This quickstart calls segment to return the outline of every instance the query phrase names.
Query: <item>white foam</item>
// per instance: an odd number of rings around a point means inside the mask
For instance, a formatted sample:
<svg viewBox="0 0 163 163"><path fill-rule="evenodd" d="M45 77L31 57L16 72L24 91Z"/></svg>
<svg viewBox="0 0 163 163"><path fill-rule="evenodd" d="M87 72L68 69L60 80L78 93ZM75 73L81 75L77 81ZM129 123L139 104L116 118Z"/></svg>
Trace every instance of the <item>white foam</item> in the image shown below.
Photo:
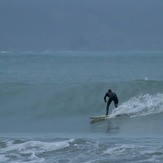
<svg viewBox="0 0 163 163"><path fill-rule="evenodd" d="M0 154L0 162L4 162L9 160L4 154Z"/></svg>
<svg viewBox="0 0 163 163"><path fill-rule="evenodd" d="M126 150L130 150L135 148L135 146L131 144L124 144L126 145L121 144L119 145L118 145L114 147L112 147L108 149L105 151L104 150L104 154L108 154L116 156L115 155L125 154Z"/></svg>
<svg viewBox="0 0 163 163"><path fill-rule="evenodd" d="M130 99L126 102L125 102L120 106L118 108L114 109L112 113L112 117L113 117L119 114L127 114L133 116L131 117L146 115L152 114L159 113L163 112L163 94L158 94L154 95L144 94L146 95L141 95L137 97L134 97Z"/></svg>
<svg viewBox="0 0 163 163"><path fill-rule="evenodd" d="M126 158L130 157L130 158L132 157L133 159L138 156L139 156L143 159L138 161L139 163L140 162L160 162L159 160L161 159L162 155L162 149L158 149L158 147L149 148L149 146L140 145L130 144L116 144L116 146L111 147L107 149L102 153L105 155L110 155L110 156L115 158L121 155L125 156ZM136 163L137 161L133 161Z"/></svg>
<svg viewBox="0 0 163 163"><path fill-rule="evenodd" d="M39 159L35 160L37 159L25 161L24 160L14 161L10 161L10 163L41 163L41 162L45 163L45 159L41 158L42 159Z"/></svg>
<svg viewBox="0 0 163 163"><path fill-rule="evenodd" d="M0 162L3 161L9 161L13 163L17 163L17 161L21 162L36 163L45 162L45 158L41 158L40 155L46 152L50 152L53 151L63 149L70 146L70 143L74 141L74 139L70 139L68 140L52 142L33 141L28 141L24 142L22 141L19 143L14 142L16 141L11 141L5 140L6 147L2 148L0 151ZM12 157L19 159L11 161L10 158ZM26 160L24 160L24 157L26 157ZM27 156L24 156L25 155ZM27 160L29 161L26 161Z"/></svg>
<svg viewBox="0 0 163 163"><path fill-rule="evenodd" d="M35 155L35 153L39 153L52 151L61 149L65 148L69 146L69 143L73 141L73 139L69 139L71 140L67 140L58 142L48 142L34 141L30 141L18 144L15 144L11 141L7 142L7 147L3 149L4 152L15 151L17 151L25 154L29 154L31 153L34 157Z"/></svg>

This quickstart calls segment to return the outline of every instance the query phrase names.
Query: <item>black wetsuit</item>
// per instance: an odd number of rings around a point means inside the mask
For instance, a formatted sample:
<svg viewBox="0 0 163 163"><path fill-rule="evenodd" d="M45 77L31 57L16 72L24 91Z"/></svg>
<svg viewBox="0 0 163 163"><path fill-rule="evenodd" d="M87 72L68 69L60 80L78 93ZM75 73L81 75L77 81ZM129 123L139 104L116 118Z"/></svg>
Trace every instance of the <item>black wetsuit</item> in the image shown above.
<svg viewBox="0 0 163 163"><path fill-rule="evenodd" d="M118 99L117 95L113 92L107 92L104 97L104 101L106 101L106 97L109 97L109 99L107 103L106 111L106 115L108 115L109 107L112 101L114 101L115 108L116 107L118 107Z"/></svg>

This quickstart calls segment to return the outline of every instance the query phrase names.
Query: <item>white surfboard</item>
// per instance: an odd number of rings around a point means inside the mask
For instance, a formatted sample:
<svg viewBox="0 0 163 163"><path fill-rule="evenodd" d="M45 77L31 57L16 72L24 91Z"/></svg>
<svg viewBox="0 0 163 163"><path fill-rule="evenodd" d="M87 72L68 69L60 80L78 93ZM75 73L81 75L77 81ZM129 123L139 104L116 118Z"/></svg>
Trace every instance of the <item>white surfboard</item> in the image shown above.
<svg viewBox="0 0 163 163"><path fill-rule="evenodd" d="M108 115L103 115L101 116L97 116L89 117L90 119L97 120L104 119L110 116Z"/></svg>

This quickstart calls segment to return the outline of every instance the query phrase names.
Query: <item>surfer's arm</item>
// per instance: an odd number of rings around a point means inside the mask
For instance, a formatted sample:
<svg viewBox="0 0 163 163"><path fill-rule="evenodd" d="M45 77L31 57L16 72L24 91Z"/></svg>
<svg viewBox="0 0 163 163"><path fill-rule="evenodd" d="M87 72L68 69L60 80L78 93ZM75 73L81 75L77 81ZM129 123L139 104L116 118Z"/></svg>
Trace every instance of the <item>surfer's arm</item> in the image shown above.
<svg viewBox="0 0 163 163"><path fill-rule="evenodd" d="M106 99L107 95L108 97L107 92L104 97L105 104L107 102Z"/></svg>

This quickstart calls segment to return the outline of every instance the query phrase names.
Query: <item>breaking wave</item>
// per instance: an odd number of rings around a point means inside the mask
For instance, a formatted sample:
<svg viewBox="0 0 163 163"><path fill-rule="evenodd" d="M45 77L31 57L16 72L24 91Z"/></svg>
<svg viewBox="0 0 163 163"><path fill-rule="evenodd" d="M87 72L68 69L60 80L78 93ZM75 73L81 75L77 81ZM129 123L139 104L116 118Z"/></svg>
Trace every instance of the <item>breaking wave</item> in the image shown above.
<svg viewBox="0 0 163 163"><path fill-rule="evenodd" d="M163 91L162 93L163 81L138 80L138 81L121 82L109 83L93 83L75 84L68 87L66 86L64 87L59 85L51 84L34 84L12 83L6 83L0 84L1 92L0 91L1 107L1 113L0 115L2 119L9 115L16 116L25 114L26 116L30 116L34 118L39 117L45 118L50 116L51 117L69 115L87 115L91 113L96 114L103 113L106 104L104 103L103 98L108 88L112 88L117 94L119 98L120 103L118 108L113 110L113 114L132 114L132 116L152 114L158 113L163 111Z"/></svg>

